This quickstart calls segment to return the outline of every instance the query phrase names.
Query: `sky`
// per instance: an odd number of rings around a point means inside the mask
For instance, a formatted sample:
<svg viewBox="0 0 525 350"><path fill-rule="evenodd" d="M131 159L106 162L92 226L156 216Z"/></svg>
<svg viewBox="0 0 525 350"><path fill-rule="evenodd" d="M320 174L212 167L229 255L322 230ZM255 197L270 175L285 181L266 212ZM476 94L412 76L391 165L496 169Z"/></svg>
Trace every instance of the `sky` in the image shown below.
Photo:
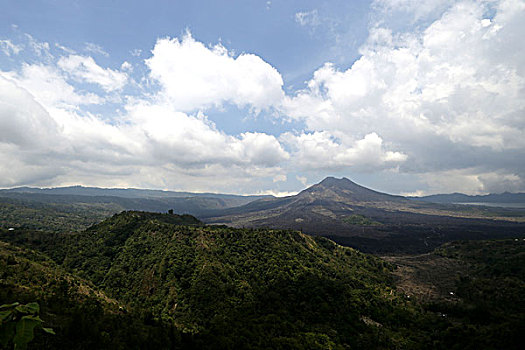
<svg viewBox="0 0 525 350"><path fill-rule="evenodd" d="M141 188L245 194L290 195L329 176L344 177L371 188L393 194L414 195L459 192L471 194L525 192L525 0L427 0L315 1L301 0L159 1L0 0L0 187L34 186L45 187L77 185L105 187Z"/></svg>

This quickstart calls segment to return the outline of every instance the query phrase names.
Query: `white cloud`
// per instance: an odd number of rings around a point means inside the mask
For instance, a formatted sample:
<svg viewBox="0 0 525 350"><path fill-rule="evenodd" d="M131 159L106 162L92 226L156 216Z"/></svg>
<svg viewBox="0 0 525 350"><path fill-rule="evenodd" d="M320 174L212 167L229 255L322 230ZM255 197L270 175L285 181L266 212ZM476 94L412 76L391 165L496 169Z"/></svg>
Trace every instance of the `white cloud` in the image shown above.
<svg viewBox="0 0 525 350"><path fill-rule="evenodd" d="M284 95L282 90L283 80L277 70L257 56L252 54L241 54L235 58L225 47L219 44L209 48L202 43L194 40L188 32L182 39L159 39L152 52L152 57L145 61L151 72L151 77L160 83L166 98L172 101L175 107L183 111L188 111L210 107L219 106L226 102L235 104L239 107L247 106L257 110L268 108L279 104Z"/></svg>
<svg viewBox="0 0 525 350"><path fill-rule="evenodd" d="M133 71L133 65L126 61L124 61L121 66L121 70L131 72Z"/></svg>
<svg viewBox="0 0 525 350"><path fill-rule="evenodd" d="M85 44L84 50L87 52L93 53L95 54L99 54L106 57L109 57L109 55L100 45L88 42Z"/></svg>
<svg viewBox="0 0 525 350"><path fill-rule="evenodd" d="M51 180L67 172L69 181L73 179L91 179L90 181L105 181L111 176L130 181L141 181L138 175L146 175L152 181L161 181L174 188L174 181L180 176L213 179L215 185L220 179L268 177L282 172L278 165L289 157L274 136L251 132L242 133L238 138L219 131L203 114L193 116L174 110L170 104L151 103L139 99L129 104L121 120L115 119L110 123L88 113L81 114L60 104L61 99L71 99L71 95L60 98L53 96L40 98L46 103L45 107L37 101L33 95L23 88L25 75L0 75L0 148L18 161L6 162L17 168L0 170L0 186L14 186L42 176L41 180ZM49 73L40 66L27 66L28 72ZM28 170L36 178L17 173ZM40 80L33 84L41 84Z"/></svg>
<svg viewBox="0 0 525 350"><path fill-rule="evenodd" d="M296 181L289 176L303 170L311 181L325 175L327 171L350 175L357 172L380 172L410 179L420 178L420 185L411 184L409 190L478 192L523 189L525 140L525 46L523 39L525 6L523 1L457 2L433 1L418 9L413 0L377 0L376 8L398 5L418 23L410 28L388 23L391 19L386 11L378 10L376 22L371 23L369 37L360 49L361 57L350 66L342 68L329 63L316 70L304 89L287 96L283 91L283 78L279 72L259 56L246 53L236 55L221 45L207 46L187 34L179 39L159 39L145 64L149 70L142 76L141 85L125 86L144 71L137 60L126 61L117 69L99 66L92 57L68 54L57 44L54 51L66 56L53 58L46 43L39 43L29 35L24 52L38 57L20 65L13 71L0 73L0 159L6 167L0 169L0 186L27 184L71 184L77 182L94 185L133 186L196 190L230 189L236 192L253 192L253 186L285 186ZM230 136L205 116L209 111L228 104L257 111L270 108L273 115L294 121L293 127L284 126L279 137L247 129ZM315 15L306 13L297 19L299 24L312 25ZM97 84L111 96L97 95L93 86L84 83ZM103 104L119 97L118 110ZM104 117L88 112L103 109ZM134 50L131 55L141 55L140 50ZM133 89L134 97L124 94Z"/></svg>
<svg viewBox="0 0 525 350"><path fill-rule="evenodd" d="M11 40L0 40L0 51L2 51L6 56L17 55L23 48L23 47L19 45L13 44Z"/></svg>
<svg viewBox="0 0 525 350"><path fill-rule="evenodd" d="M283 110L294 119L304 121L310 133L296 137L295 146L305 154L311 154L313 158L303 157L301 162L310 167L324 163L322 154L335 154L329 162L335 165L363 161L369 157L359 157L364 151L347 152L344 148L356 149L340 135L351 135L356 138L374 134L364 145L375 150L375 159L396 160L401 172L428 174L434 171L460 171L482 161L483 167L474 168L480 174L499 170L524 178L525 168L516 169L517 156L525 150L525 44L520 35L525 32L525 1L481 2L459 1L451 6L445 1L436 1L416 16L437 17L419 29L408 32L396 32L388 27L388 18L383 18L371 26L369 38L360 50L362 56L348 68L342 70L329 63L316 71L305 89L284 100ZM379 152L378 139L386 142L393 153ZM383 1L388 4L403 3L410 12L414 1Z"/></svg>
<svg viewBox="0 0 525 350"><path fill-rule="evenodd" d="M295 195L299 192L297 191L280 191L270 190L266 190L264 191L260 191L253 194L258 195L270 195L276 197L286 197Z"/></svg>
<svg viewBox="0 0 525 350"><path fill-rule="evenodd" d="M325 131L320 132L304 133L297 135L286 133L281 136L282 141L287 144L292 148L293 152L292 158L302 170L321 169L346 169L351 168L362 171L370 171L393 167L403 162L407 159L407 155L400 152L387 151L383 145L383 141L375 132L364 136L364 138L356 141L351 140L343 135L340 135L344 138L340 139Z"/></svg>
<svg viewBox="0 0 525 350"><path fill-rule="evenodd" d="M482 169L478 167L473 168L457 169L419 174L421 179L428 183L429 187L426 191L419 191L417 195L425 195L439 193L445 193L458 192L468 194L476 194L499 193L506 191L518 192L524 187L524 180L517 174L509 173L499 170L486 172Z"/></svg>
<svg viewBox="0 0 525 350"><path fill-rule="evenodd" d="M307 184L307 177L303 176L296 175L296 179L304 186L308 185Z"/></svg>
<svg viewBox="0 0 525 350"><path fill-rule="evenodd" d="M59 44L60 43L55 43L55 47L65 52L65 53L72 54L76 54L75 50L72 49Z"/></svg>
<svg viewBox="0 0 525 350"><path fill-rule="evenodd" d="M124 61L119 71L99 66L91 57L68 55L56 58L49 55L39 64L22 63L17 71L0 72L0 159L11 166L0 170L0 186L12 186L24 184L61 184L79 182L83 183L144 186L178 188L180 179L192 184L183 188L197 190L217 190L217 184L230 185L235 180L235 191L248 191L251 179L274 177L285 172L279 165L290 157L273 135L247 131L235 136L222 132L200 112L193 115L182 112L180 107L171 98L166 99L166 90L129 98L120 111L103 117L88 112L84 106L92 104L104 104L108 99L82 89L75 82L99 84L106 92L119 92L129 79L124 69L131 73L131 64ZM249 105L253 108L267 108L265 91L254 91L258 84L263 84L263 90L268 87L266 78L277 80L278 95L282 94L282 78L270 65L253 55L241 55L235 59L220 46L208 49L188 36L180 45L195 45L198 49L195 57L198 61L200 52L204 54L203 62L208 74L212 71L205 64L219 62L224 70L213 78L216 84L221 84L220 79L226 79L226 86L231 85L230 92L213 100L214 104L229 102ZM152 71L157 73L157 79L169 79L160 73L152 61ZM205 105L211 100L199 100L196 95L198 107ZM168 46L176 41L167 41Z"/></svg>
<svg viewBox="0 0 525 350"><path fill-rule="evenodd" d="M48 42L41 42L32 37L30 34L25 34L26 39L27 37L29 47L30 47L35 54L40 57L46 59L52 58L53 57L50 52L50 46Z"/></svg>
<svg viewBox="0 0 525 350"><path fill-rule="evenodd" d="M128 107L128 121L138 128L137 132L145 136L144 145L150 149L156 160L199 167L209 163L219 163L225 166L232 165L247 166L251 165L269 167L275 166L289 157L274 136L258 133L249 132L241 134L239 138L222 133L201 114L192 116L176 111L170 104L152 104L142 101Z"/></svg>
<svg viewBox="0 0 525 350"><path fill-rule="evenodd" d="M59 133L59 126L40 104L33 100L33 97L25 90L16 85L12 80L0 75L0 126L0 142L18 146L23 148L40 147L52 141L52 139L57 137Z"/></svg>
<svg viewBox="0 0 525 350"><path fill-rule="evenodd" d="M114 70L108 68L104 69L97 64L92 57L88 57L76 55L70 55L67 57L61 57L58 62L58 67L59 67L66 72L74 79L81 82L94 83L100 85L106 92L122 89L127 82L128 78L126 73Z"/></svg>
<svg viewBox="0 0 525 350"><path fill-rule="evenodd" d="M11 73L0 72L0 76L8 77L18 85L30 93L35 98L38 103L48 107L57 107L70 109L74 109L81 105L96 104L104 103L104 99L92 93L78 93L73 86L68 83L56 67L36 64L32 65L24 64L21 68L20 73L9 72Z"/></svg>

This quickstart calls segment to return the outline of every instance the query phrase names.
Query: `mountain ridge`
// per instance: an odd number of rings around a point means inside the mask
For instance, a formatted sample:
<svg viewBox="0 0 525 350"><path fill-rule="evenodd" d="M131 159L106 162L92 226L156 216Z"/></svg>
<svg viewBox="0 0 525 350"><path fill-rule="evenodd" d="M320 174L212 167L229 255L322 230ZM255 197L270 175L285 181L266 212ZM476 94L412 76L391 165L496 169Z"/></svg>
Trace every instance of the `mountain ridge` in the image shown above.
<svg viewBox="0 0 525 350"><path fill-rule="evenodd" d="M436 203L525 203L525 193L512 193L508 192L480 195L468 195L456 192L455 193L445 194L437 194L419 197L406 197L412 200L424 201Z"/></svg>
<svg viewBox="0 0 525 350"><path fill-rule="evenodd" d="M201 192L174 191L168 190L138 189L140 188L110 188L75 185L72 186L54 187L42 187L44 188L26 186L3 189L0 189L0 193L4 192L31 193L70 195L99 196L113 196L127 198L154 198L177 197L199 197L222 198L258 198L274 197L270 195L240 195L223 193Z"/></svg>

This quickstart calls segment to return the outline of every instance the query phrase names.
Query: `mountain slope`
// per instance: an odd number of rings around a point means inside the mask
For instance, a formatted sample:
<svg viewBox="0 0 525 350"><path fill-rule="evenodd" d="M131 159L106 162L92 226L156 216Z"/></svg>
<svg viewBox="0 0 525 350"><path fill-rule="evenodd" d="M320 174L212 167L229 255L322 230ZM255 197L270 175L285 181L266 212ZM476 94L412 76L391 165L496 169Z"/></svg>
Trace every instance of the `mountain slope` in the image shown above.
<svg viewBox="0 0 525 350"><path fill-rule="evenodd" d="M244 206L218 211L207 216L200 216L207 223L225 224L236 227L260 227L283 228L300 230L310 234L326 236L343 245L349 245L370 252L380 252L384 253L400 251L411 252L430 251L444 242L456 239L477 239L525 234L525 225L516 223L490 220L482 209L476 208L420 202L371 190L356 184L346 178L338 179L329 177L294 196L265 199L252 202ZM524 218L510 218L515 221Z"/></svg>

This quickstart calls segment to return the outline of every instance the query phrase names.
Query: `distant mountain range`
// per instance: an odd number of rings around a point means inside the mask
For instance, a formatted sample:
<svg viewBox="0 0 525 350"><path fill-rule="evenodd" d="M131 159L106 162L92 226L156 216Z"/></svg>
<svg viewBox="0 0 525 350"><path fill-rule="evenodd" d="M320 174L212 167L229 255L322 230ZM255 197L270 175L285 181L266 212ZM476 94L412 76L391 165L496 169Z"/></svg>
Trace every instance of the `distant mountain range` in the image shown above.
<svg viewBox="0 0 525 350"><path fill-rule="evenodd" d="M26 187L19 187L10 189L0 190L0 193L5 192L9 193L12 192L22 193L43 194L68 195L99 196L110 196L126 198L183 198L194 197L217 198L225 200L232 200L243 204L260 198L273 197L268 195L240 195L213 193L204 193L186 192L159 190L127 188L106 188L75 186L69 186L67 187L44 188Z"/></svg>
<svg viewBox="0 0 525 350"><path fill-rule="evenodd" d="M91 205L99 205L110 206L114 213L124 210L138 210L158 212L165 212L171 209L177 213L185 213L199 216L214 210L229 208L243 205L256 200L271 197L264 195L255 195L247 196L227 194L181 192L156 190L138 189L98 188L94 187L72 186L71 187L43 188L21 187L17 188L0 190L0 197L18 200L52 204L68 204L79 203Z"/></svg>
<svg viewBox="0 0 525 350"><path fill-rule="evenodd" d="M525 193L512 193L506 192L499 194L477 195L466 195L461 193L443 194L439 194L420 197L406 197L410 199L436 203L525 203Z"/></svg>

